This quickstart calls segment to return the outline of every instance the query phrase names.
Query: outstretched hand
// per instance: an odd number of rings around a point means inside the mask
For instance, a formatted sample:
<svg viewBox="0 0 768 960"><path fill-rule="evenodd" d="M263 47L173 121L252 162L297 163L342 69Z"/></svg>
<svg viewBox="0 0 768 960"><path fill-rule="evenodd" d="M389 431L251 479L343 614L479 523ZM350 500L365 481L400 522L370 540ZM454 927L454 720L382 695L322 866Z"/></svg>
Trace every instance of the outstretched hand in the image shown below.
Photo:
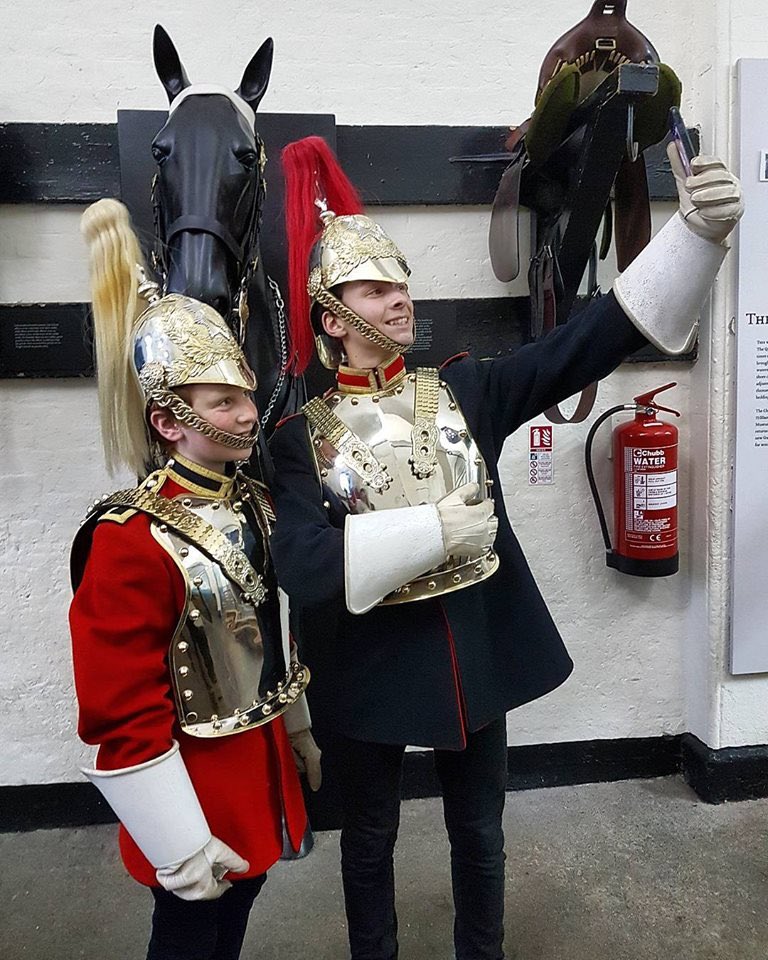
<svg viewBox="0 0 768 960"><path fill-rule="evenodd" d="M691 159L692 176L687 177L675 145L671 142L666 149L677 186L681 216L691 231L703 238L721 244L734 228L745 211L740 182L736 176L729 171L723 161L713 156L698 156Z"/></svg>

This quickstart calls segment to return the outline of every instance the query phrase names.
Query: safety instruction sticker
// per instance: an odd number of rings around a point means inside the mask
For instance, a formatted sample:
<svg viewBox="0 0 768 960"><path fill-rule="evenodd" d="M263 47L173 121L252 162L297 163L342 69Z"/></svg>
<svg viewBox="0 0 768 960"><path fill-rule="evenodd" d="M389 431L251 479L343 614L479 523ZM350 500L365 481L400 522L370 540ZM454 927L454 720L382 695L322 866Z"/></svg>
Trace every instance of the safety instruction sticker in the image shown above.
<svg viewBox="0 0 768 960"><path fill-rule="evenodd" d="M536 425L529 428L529 475L528 479L530 485L553 484L553 431L551 425Z"/></svg>

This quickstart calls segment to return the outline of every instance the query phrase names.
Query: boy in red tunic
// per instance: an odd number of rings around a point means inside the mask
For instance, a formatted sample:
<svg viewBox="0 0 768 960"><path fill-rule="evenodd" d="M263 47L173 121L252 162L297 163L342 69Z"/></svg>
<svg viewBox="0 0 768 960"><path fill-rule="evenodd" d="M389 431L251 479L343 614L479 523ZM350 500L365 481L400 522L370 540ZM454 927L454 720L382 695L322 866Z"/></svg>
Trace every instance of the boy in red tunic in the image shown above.
<svg viewBox="0 0 768 960"><path fill-rule="evenodd" d="M312 738L303 693L309 676L284 637L277 587L267 549L274 518L266 488L237 471L237 462L249 457L259 423L251 395L253 376L223 319L206 305L179 295L156 298L137 320L135 268L141 256L122 205L102 200L86 212L83 228L90 246L102 425L108 464L123 463L139 471L153 459L157 468L139 487L110 495L94 505L73 544L72 573L75 592L70 614L81 739L99 746L95 769L83 771L103 793L121 821L120 844L125 867L137 881L152 888L155 904L148 960L237 960L251 908L269 867L281 856L285 834L294 850L299 848L307 822L294 757L316 790L320 781L319 753Z"/></svg>

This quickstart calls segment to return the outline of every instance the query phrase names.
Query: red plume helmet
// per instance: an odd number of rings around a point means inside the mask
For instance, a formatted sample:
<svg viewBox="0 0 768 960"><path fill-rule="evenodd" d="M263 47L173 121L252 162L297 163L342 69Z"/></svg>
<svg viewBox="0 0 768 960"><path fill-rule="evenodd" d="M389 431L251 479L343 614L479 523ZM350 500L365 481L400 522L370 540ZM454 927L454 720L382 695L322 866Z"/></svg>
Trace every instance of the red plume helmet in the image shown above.
<svg viewBox="0 0 768 960"><path fill-rule="evenodd" d="M344 173L332 151L321 137L311 136L286 145L282 153L282 162L285 179L285 218L288 247L288 276L289 324L292 352L290 364L292 373L297 376L303 373L311 360L314 349L314 338L310 320L310 301L307 289L309 256L322 231L319 203L339 216L362 213L363 205L358 193Z"/></svg>

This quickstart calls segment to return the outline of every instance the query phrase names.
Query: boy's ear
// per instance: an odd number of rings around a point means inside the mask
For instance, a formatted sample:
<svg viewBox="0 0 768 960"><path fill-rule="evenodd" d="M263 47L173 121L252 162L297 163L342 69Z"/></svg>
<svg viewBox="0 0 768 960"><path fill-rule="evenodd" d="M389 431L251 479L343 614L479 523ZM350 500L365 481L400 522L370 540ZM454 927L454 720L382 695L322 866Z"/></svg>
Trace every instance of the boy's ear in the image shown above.
<svg viewBox="0 0 768 960"><path fill-rule="evenodd" d="M321 316L321 324L325 333L330 336L336 338L342 338L346 332L346 328L343 322L331 311L325 310Z"/></svg>
<svg viewBox="0 0 768 960"><path fill-rule="evenodd" d="M150 412L149 417L149 421L152 427L161 439L171 442L176 442L182 438L183 434L179 423L174 416L168 409L160 407L154 407Z"/></svg>

